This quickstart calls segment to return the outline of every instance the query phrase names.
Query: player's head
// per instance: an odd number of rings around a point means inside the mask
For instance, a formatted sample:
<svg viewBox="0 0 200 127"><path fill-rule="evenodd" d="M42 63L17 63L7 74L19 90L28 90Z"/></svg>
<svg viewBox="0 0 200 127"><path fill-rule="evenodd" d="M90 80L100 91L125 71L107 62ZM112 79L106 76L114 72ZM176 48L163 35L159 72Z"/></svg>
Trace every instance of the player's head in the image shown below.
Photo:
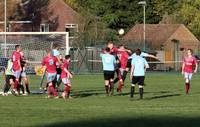
<svg viewBox="0 0 200 127"><path fill-rule="evenodd" d="M111 50L109 47L105 47L107 48L105 49L106 53L110 53L110 49Z"/></svg>
<svg viewBox="0 0 200 127"><path fill-rule="evenodd" d="M15 45L15 50L20 52L22 50L20 45Z"/></svg>
<svg viewBox="0 0 200 127"><path fill-rule="evenodd" d="M193 54L193 50L191 49L187 49L187 55L189 56Z"/></svg>
<svg viewBox="0 0 200 127"><path fill-rule="evenodd" d="M124 50L125 48L124 44L120 44L118 47L119 49Z"/></svg>
<svg viewBox="0 0 200 127"><path fill-rule="evenodd" d="M50 48L47 48L46 51L47 55L51 55L52 52Z"/></svg>
<svg viewBox="0 0 200 127"><path fill-rule="evenodd" d="M141 50L140 49L136 49L135 54L136 52L136 55L140 56L141 54Z"/></svg>
<svg viewBox="0 0 200 127"><path fill-rule="evenodd" d="M69 55L65 55L65 59L68 61L70 61L70 57L72 56Z"/></svg>
<svg viewBox="0 0 200 127"><path fill-rule="evenodd" d="M107 47L111 49L115 46L114 45L112 41L108 41L107 43Z"/></svg>
<svg viewBox="0 0 200 127"><path fill-rule="evenodd" d="M53 50L54 49L58 50L59 48L59 46L56 42L53 46Z"/></svg>

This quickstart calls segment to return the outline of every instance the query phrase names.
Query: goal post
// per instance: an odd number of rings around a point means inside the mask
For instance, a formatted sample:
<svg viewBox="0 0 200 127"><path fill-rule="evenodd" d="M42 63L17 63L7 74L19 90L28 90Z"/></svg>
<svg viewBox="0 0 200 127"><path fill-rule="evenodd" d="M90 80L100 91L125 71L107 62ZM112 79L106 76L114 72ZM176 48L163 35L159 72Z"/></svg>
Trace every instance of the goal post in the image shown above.
<svg viewBox="0 0 200 127"><path fill-rule="evenodd" d="M60 46L65 49L65 55L69 54L69 32L0 32L0 46L1 50L0 55L2 57L9 57L10 53L9 55L8 51L11 46L11 45L15 45L17 44L22 45L22 47L26 45L26 48L30 49L32 44L33 45L36 44L33 48L38 47L36 46L39 42L40 44L38 45L43 46L38 48L48 48L48 46L51 46L50 48L52 48L52 45L54 43L59 43ZM41 45L44 44L44 46ZM30 47L28 46L29 44L30 46Z"/></svg>
<svg viewBox="0 0 200 127"><path fill-rule="evenodd" d="M45 49L49 48L53 49L52 48L55 43L59 45L60 49L60 53L64 56L69 54L69 33L67 32L0 32L0 58L9 58L12 54L12 53L15 49L15 45L21 45L22 48L24 53L25 57L27 57L30 63L29 68L31 67L32 68L35 66L40 65L41 63L42 58L46 55L45 50ZM5 38L6 36L6 40L5 42Z"/></svg>

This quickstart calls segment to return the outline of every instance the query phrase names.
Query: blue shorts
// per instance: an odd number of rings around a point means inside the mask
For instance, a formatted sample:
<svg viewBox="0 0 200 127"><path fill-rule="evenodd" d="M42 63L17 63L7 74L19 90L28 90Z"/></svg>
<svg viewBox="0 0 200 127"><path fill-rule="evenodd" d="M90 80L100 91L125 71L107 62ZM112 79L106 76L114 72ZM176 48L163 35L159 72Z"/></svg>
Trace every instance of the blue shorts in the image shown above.
<svg viewBox="0 0 200 127"><path fill-rule="evenodd" d="M15 77L16 78L20 78L21 72L22 71L13 71L13 73Z"/></svg>
<svg viewBox="0 0 200 127"><path fill-rule="evenodd" d="M24 71L22 72L21 73L21 77L23 77L23 78L27 77L26 72Z"/></svg>
<svg viewBox="0 0 200 127"><path fill-rule="evenodd" d="M70 80L67 78L62 78L62 83L63 81L64 85L69 84L71 84Z"/></svg>
<svg viewBox="0 0 200 127"><path fill-rule="evenodd" d="M54 81L56 77L56 73L47 73L49 72L46 73L47 81L48 83Z"/></svg>

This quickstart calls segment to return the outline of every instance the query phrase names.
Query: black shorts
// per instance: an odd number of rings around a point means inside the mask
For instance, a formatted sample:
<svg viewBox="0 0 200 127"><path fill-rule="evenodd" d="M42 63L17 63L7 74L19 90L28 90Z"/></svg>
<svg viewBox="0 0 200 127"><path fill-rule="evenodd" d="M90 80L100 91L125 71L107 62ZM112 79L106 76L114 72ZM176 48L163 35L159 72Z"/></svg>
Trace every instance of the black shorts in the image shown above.
<svg viewBox="0 0 200 127"><path fill-rule="evenodd" d="M143 87L144 84L145 76L133 76L132 79L132 84L137 84L138 82L138 85L142 85Z"/></svg>
<svg viewBox="0 0 200 127"><path fill-rule="evenodd" d="M62 69L60 68L56 68L57 74L61 75L60 74L62 73Z"/></svg>
<svg viewBox="0 0 200 127"><path fill-rule="evenodd" d="M104 71L104 80L107 80L114 79L114 71Z"/></svg>
<svg viewBox="0 0 200 127"><path fill-rule="evenodd" d="M128 59L126 68L131 68L131 63L132 59Z"/></svg>
<svg viewBox="0 0 200 127"><path fill-rule="evenodd" d="M13 79L14 82L16 78L14 77L16 76L11 75L6 75L6 83L10 84L10 79Z"/></svg>

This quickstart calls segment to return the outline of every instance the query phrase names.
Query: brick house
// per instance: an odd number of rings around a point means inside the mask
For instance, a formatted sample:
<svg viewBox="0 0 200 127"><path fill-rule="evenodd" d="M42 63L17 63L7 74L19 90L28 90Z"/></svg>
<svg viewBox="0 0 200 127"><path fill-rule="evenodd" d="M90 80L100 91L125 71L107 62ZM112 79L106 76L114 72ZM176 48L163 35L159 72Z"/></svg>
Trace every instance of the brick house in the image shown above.
<svg viewBox="0 0 200 127"><path fill-rule="evenodd" d="M78 32L78 30L81 25L82 17L74 10L69 6L62 0L49 0L48 7L47 5L47 10L42 10L45 12L40 12L44 15L46 15L46 13L49 13L48 16L43 16L41 20L40 25L32 27L32 24L30 23L25 24L19 23L14 23L10 24L10 31L14 32L27 31L35 31L37 32L42 31L46 31L63 32L67 30L71 30L74 32ZM4 29L4 24L2 23L0 23L0 31L3 31ZM31 22L31 19L30 20Z"/></svg>
<svg viewBox="0 0 200 127"><path fill-rule="evenodd" d="M157 52L158 57L160 58L161 62L170 61L181 61L184 54L185 49L189 48L193 49L195 54L198 54L200 44L198 39L191 33L189 29L188 29L182 24L146 24L146 44L147 48L146 49L152 50ZM129 30L123 38L127 43L128 45L135 44L139 44L143 45L143 24L136 24L134 27ZM172 64L171 63L170 67L175 68L176 65Z"/></svg>

